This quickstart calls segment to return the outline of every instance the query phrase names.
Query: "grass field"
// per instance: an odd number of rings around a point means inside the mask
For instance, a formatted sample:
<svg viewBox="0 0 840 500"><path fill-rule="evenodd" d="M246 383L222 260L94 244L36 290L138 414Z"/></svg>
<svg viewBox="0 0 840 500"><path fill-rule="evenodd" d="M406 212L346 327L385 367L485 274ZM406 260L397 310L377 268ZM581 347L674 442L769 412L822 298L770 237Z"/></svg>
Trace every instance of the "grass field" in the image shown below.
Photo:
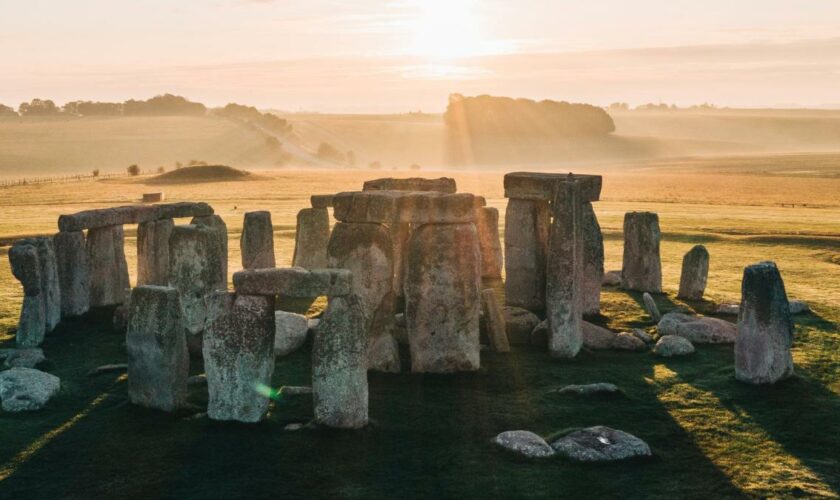
<svg viewBox="0 0 840 500"><path fill-rule="evenodd" d="M743 266L768 258L778 262L790 297L808 301L814 312L797 316L794 356L798 376L774 387L748 387L734 381L732 346L700 346L695 356L666 361L645 353L586 352L573 361L554 361L543 352L522 346L507 356L483 352L480 372L454 376L370 375L372 425L364 431L345 433L311 430L283 433L285 423L308 421L312 416L310 396L276 400L267 421L255 426L226 425L143 410L127 404L124 379L116 375L84 376L93 366L126 361L122 336L112 333L106 310L61 326L43 345L49 361L42 368L62 378L62 393L43 411L22 415L0 414L0 498L158 497L203 498L242 496L383 498L388 497L699 497L840 496L840 259L840 186L836 160L822 155L795 159L764 158L766 163L783 165L764 175L755 175L755 159L721 159L722 168L711 175L693 160L604 168L604 191L595 208L605 235L607 270L620 268L622 215L629 210L653 210L661 215L664 294L656 298L663 311L682 305L706 312L715 302L738 301ZM393 174L389 171L320 171L263 172L256 181L164 186L168 200L207 200L229 225L231 273L240 267L238 243L244 211L272 210L279 266L290 264L296 211L307 206L309 194L358 189L365 179ZM58 214L137 201L143 191L159 190L140 178L23 186L0 190L0 240L55 231ZM652 459L605 466L583 466L560 460L527 463L498 450L489 440L500 431L523 428L548 436L566 429L601 424L619 428L645 439L655 452ZM675 299L682 254L699 242L712 254L706 302L685 304ZM603 295L604 316L596 320L616 330L653 325L640 306L640 296L608 288ZM9 272L5 246L0 249L0 348L12 343L22 291ZM454 175L461 191L485 195L489 205L504 209L501 173L422 171L423 176ZM589 400L560 397L550 391L567 383L614 382L625 392L621 397ZM309 351L304 350L277 362L274 385L309 385ZM135 272L134 229L127 227L129 267ZM202 405L207 395L195 388L190 401ZM288 304L289 308L305 310L306 304Z"/></svg>

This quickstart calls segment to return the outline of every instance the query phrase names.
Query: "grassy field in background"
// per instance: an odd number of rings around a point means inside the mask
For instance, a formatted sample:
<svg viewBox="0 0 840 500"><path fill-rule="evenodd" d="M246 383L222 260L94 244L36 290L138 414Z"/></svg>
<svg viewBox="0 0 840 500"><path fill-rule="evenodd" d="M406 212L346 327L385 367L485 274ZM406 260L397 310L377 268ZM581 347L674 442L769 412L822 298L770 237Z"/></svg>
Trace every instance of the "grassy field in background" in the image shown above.
<svg viewBox="0 0 840 500"><path fill-rule="evenodd" d="M506 355L483 352L481 372L447 377L370 374L371 428L351 433L320 431L282 432L283 425L312 418L310 396L274 401L268 421L255 426L227 425L142 410L127 403L124 380L115 375L84 376L93 366L126 361L122 336L112 333L106 310L63 325L43 344L49 361L42 368L62 378L62 393L43 411L22 415L0 414L0 495L18 498L107 496L180 497L267 496L319 496L364 498L406 496L470 497L575 496L669 497L840 496L840 298L840 178L789 173L762 176L731 166L715 175L701 175L690 161L623 169L605 169L602 199L595 208L605 235L606 269L620 269L623 213L633 210L652 210L661 216L664 293L656 298L664 311L683 305L703 313L718 302L739 300L742 267L760 260L774 259L781 269L789 297L808 301L814 312L797 316L794 356L798 376L775 387L753 388L734 381L732 346L700 346L693 357L666 361L645 353L585 352L573 361L551 360L546 353L523 346ZM0 190L0 241L55 231L58 214L137 201L143 191L165 190L168 200L208 200L229 225L231 273L240 268L239 237L244 212L259 209L272 211L279 266L291 263L296 211L309 205L308 195L358 189L365 179L390 175L407 176L408 172L349 170L264 173L256 181L149 187L143 178L22 186ZM565 429L601 424L619 428L645 439L655 451L652 459L605 466L584 466L560 460L527 463L500 451L489 440L500 431L523 428L547 436ZM706 302L686 304L675 299L682 255L697 242L706 245L712 255ZM620 331L632 327L653 328L636 295L608 288L603 295L604 315L595 321ZM22 289L8 271L7 247L0 247L0 348L12 344ZM421 171L410 175L454 175L460 191L481 194L504 214L502 173ZM569 399L550 392L563 384L613 381L623 389L623 396L606 399ZM309 349L277 361L274 385L309 385ZM127 227L127 252L133 280L135 271L135 228ZM194 388L190 401L203 405L207 395ZM203 371L197 362L190 371Z"/></svg>

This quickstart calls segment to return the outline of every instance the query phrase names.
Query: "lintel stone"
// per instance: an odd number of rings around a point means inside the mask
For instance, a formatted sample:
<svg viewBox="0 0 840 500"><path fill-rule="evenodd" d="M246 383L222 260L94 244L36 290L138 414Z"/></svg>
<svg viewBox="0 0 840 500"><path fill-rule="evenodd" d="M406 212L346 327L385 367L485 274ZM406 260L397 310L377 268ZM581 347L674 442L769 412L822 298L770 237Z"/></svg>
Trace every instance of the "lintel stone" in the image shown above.
<svg viewBox="0 0 840 500"><path fill-rule="evenodd" d="M128 224L136 224L163 219L212 215L214 209L206 203L180 202L160 205L133 205L82 211L74 214L61 215L58 221L59 231L68 232Z"/></svg>
<svg viewBox="0 0 840 500"><path fill-rule="evenodd" d="M515 172L504 175L505 197L509 198L552 201L559 185L569 179L570 176L579 183L580 187L581 202L592 202L599 201L602 184L602 177L597 175L589 175L565 173L523 172Z"/></svg>
<svg viewBox="0 0 840 500"><path fill-rule="evenodd" d="M376 179L364 182L363 191L373 191L377 190L394 191L407 191L430 192L455 193L457 189L455 180L453 178L443 177L434 179L426 178L384 178Z"/></svg>
<svg viewBox="0 0 840 500"><path fill-rule="evenodd" d="M343 296L351 293L352 275L351 271L336 269L326 269L310 270L294 268L280 268L245 270L235 273L233 277L234 286L238 294L255 295L280 295L296 298L312 298L320 296Z"/></svg>
<svg viewBox="0 0 840 500"><path fill-rule="evenodd" d="M363 192L346 192L337 194L334 199L334 215L337 220L344 222L370 222L390 224L395 223L412 223L416 224L437 223L467 223L475 221L476 196L467 193L451 194L432 192L401 191L367 191Z"/></svg>

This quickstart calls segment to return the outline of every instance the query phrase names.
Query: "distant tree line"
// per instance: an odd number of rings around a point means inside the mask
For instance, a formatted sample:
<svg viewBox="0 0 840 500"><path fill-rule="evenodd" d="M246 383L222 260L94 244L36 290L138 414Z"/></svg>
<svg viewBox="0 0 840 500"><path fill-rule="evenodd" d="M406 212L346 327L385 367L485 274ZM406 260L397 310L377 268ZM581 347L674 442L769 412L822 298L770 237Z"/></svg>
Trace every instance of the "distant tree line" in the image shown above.
<svg viewBox="0 0 840 500"><path fill-rule="evenodd" d="M71 101L60 107L55 104L53 100L36 98L20 104L16 112L12 107L0 105L0 116L95 116L204 116L208 110L204 104L192 102L183 97L170 94L163 94L144 100L129 100L122 102Z"/></svg>

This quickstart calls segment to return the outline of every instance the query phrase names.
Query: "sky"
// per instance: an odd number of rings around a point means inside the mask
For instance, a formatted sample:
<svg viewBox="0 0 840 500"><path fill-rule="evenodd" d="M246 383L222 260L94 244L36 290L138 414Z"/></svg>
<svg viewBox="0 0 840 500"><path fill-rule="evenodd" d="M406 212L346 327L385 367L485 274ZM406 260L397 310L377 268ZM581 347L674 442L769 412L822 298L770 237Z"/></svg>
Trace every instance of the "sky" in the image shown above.
<svg viewBox="0 0 840 500"><path fill-rule="evenodd" d="M62 103L71 100L124 100L171 92L214 106L234 102L290 111L369 112L442 111L449 93L502 95L600 104L662 102L686 105L705 103L737 107L840 106L840 0L519 0L345 0L140 0L0 0L0 103L15 106L36 96Z"/></svg>

